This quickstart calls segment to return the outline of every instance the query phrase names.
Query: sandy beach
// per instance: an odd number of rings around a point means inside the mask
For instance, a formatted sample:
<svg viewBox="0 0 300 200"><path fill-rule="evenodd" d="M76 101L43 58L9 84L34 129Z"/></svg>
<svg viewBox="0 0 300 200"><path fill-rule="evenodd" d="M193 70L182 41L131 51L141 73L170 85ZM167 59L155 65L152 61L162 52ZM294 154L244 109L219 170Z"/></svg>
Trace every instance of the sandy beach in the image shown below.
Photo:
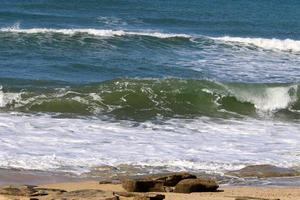
<svg viewBox="0 0 300 200"><path fill-rule="evenodd" d="M196 193L188 194L163 193L166 195L166 200L188 200L186 199L195 200L197 199L202 200L233 200L239 197L265 198L269 199L292 200L300 199L300 187L295 188L287 187L221 187L219 192ZM89 182L71 183L67 183L51 184L41 185L41 187L53 188L58 189L64 189L68 191L83 189L97 189L115 191L125 191L120 184L100 184L94 181Z"/></svg>
<svg viewBox="0 0 300 200"><path fill-rule="evenodd" d="M103 199L96 196L103 191L107 191L113 194L117 193L123 195L118 197L120 200L133 199L135 197L129 197L123 194L132 194L136 195L147 194L164 194L166 200L244 200L273 200L277 199L284 200L295 200L300 199L300 187L296 186L246 186L221 185L216 192L198 192L187 194L169 192L167 193L163 192L137 193L127 192L122 186L121 181L102 181L101 177L81 177L71 176L70 174L41 172L37 171L0 169L0 200L17 199L23 200L28 199L37 199L41 200L52 199ZM26 195L21 196L7 195L1 195L1 189L10 185L16 188L20 188L22 187L28 189L27 184L36 186L37 190L45 191L47 193L39 193L39 195ZM63 198L62 194L67 194L70 193L70 195ZM64 193L60 193L63 189Z"/></svg>
<svg viewBox="0 0 300 200"><path fill-rule="evenodd" d="M166 197L165 200L217 200L246 200L257 199L264 200L264 199L273 200L277 199L284 200L295 200L300 199L300 187L220 187L219 192L194 193L190 194L164 193ZM40 185L38 186L44 188L59 189L63 189L68 191L83 190L101 190L119 192L123 192L125 191L120 184L100 184L96 181L86 181L82 182L68 182L64 183L46 184ZM1 200L10 199L18 199L23 200L31 198L26 197L19 197L5 196L1 195L0 198ZM37 199L51 199L54 197L50 195L36 198ZM132 199L134 198L120 197L121 200L124 199Z"/></svg>

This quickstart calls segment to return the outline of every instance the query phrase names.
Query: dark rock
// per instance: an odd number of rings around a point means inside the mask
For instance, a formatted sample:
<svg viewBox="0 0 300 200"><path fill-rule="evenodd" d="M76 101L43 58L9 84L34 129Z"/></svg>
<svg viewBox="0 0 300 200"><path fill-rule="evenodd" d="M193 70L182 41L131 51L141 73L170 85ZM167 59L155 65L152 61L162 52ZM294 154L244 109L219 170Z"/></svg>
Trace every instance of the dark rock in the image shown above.
<svg viewBox="0 0 300 200"><path fill-rule="evenodd" d="M165 199L165 195L159 194L143 194L145 195L141 195L134 197L134 200L161 200Z"/></svg>
<svg viewBox="0 0 300 200"><path fill-rule="evenodd" d="M163 181L149 180L130 179L129 179L122 181L122 185L125 190L129 192L164 192L164 183Z"/></svg>
<svg viewBox="0 0 300 200"><path fill-rule="evenodd" d="M227 172L226 175L234 176L239 177L255 177L259 178L278 177L285 177L296 176L300 176L300 172L297 171L292 169L286 168L277 167L272 165L250 165L252 166L248 166L239 170Z"/></svg>
<svg viewBox="0 0 300 200"><path fill-rule="evenodd" d="M164 183L164 186L174 187L178 183L182 180L187 179L195 179L198 177L196 176L188 173L182 172L184 173L176 173L160 174L149 176L148 175L148 179L156 180L165 182Z"/></svg>
<svg viewBox="0 0 300 200"><path fill-rule="evenodd" d="M103 180L98 182L100 183L98 184L121 184L121 181L119 180Z"/></svg>
<svg viewBox="0 0 300 200"><path fill-rule="evenodd" d="M199 178L195 179L186 179L179 182L175 187L174 193L175 192L180 193L184 193L201 192L212 192L216 191L219 186L218 185L214 180L210 179L204 179Z"/></svg>
<svg viewBox="0 0 300 200"><path fill-rule="evenodd" d="M99 181L99 184L113 184L113 182L109 180L102 180L104 181Z"/></svg>
<svg viewBox="0 0 300 200"><path fill-rule="evenodd" d="M194 179L198 178L194 175L187 173L167 173L163 174L159 174L144 176L137 177L134 179L128 179L122 182L122 184L123 188L129 192L171 192L175 189L173 187L178 183L183 180L188 179Z"/></svg>
<svg viewBox="0 0 300 200"><path fill-rule="evenodd" d="M117 196L112 192L100 190L90 190L86 189L88 190L78 190L64 193L55 197L55 199L65 199L80 200L85 199L106 200L119 200L119 197Z"/></svg>

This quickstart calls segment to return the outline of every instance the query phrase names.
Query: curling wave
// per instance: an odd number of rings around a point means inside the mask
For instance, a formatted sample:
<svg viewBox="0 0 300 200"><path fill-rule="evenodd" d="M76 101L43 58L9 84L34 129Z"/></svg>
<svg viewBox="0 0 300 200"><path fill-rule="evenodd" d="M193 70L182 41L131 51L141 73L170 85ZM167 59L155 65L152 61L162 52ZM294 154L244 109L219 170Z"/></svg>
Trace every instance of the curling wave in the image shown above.
<svg viewBox="0 0 300 200"><path fill-rule="evenodd" d="M299 84L269 84L223 83L205 80L160 79L119 79L100 83L78 86L49 89L32 89L24 91L14 92L4 88L0 92L0 106L2 111L41 112L67 113L78 115L111 115L119 119L123 119L146 120L160 116L165 117L172 117L176 116L183 117L199 116L224 117L235 115L243 115L252 116L269 113L270 114L284 113L290 117L299 117L300 105L300 95Z"/></svg>

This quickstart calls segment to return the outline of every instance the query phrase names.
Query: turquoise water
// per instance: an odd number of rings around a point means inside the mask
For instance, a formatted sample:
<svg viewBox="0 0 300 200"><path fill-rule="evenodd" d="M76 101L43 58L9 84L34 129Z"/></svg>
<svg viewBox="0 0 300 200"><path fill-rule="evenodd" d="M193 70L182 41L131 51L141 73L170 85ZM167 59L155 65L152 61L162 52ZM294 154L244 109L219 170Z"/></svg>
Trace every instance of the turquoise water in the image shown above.
<svg viewBox="0 0 300 200"><path fill-rule="evenodd" d="M300 72L300 3L296 1L227 1L223 0L209 1L70 1L40 0L34 1L0 0L0 123L1 139L0 167L71 171L80 172L96 165L116 165L124 163L165 167L175 169L224 171L249 164L266 163L292 167L299 166ZM104 148L107 144L118 145L119 151ZM138 151L143 143L148 149L147 153ZM34 161L43 163L37 167ZM215 156L222 151L223 157ZM102 149L102 154L97 153L97 149ZM31 157L32 164L27 160Z"/></svg>

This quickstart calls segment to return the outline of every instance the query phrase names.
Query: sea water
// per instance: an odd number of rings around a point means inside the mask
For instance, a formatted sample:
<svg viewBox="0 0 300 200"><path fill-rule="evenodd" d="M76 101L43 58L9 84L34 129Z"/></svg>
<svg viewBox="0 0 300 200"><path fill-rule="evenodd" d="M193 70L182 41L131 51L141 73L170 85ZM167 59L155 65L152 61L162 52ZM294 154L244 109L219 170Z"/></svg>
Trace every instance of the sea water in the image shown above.
<svg viewBox="0 0 300 200"><path fill-rule="evenodd" d="M97 1L38 0L34 1L0 0L0 167L83 173L95 166L104 165L116 166L124 164L154 167L170 170L204 171L221 173L253 164L271 164L284 167L300 167L300 120L300 3L294 0L282 1L229 1L225 0L183 1Z"/></svg>

